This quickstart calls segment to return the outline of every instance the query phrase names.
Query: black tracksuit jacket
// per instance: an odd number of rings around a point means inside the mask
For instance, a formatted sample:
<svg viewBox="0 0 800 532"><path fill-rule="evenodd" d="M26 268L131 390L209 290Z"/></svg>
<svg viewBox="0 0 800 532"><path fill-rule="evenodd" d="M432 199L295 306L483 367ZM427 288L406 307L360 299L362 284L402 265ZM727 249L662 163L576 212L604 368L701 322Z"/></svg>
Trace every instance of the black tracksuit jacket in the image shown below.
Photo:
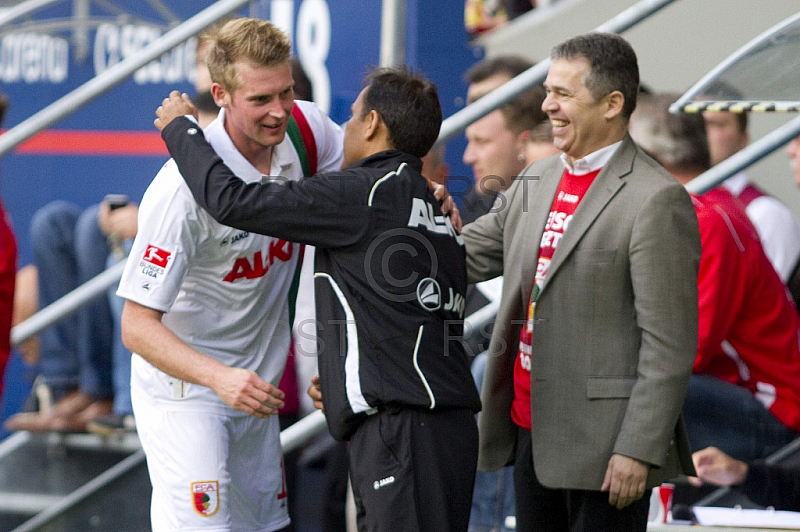
<svg viewBox="0 0 800 532"><path fill-rule="evenodd" d="M382 409L411 407L425 410L462 408L480 411L480 400L469 370L470 362L462 345L464 296L466 291L465 249L460 236L453 229L420 173L421 159L399 151L379 152L343 170L297 181L245 184L223 163L193 123L182 117L172 121L161 134L197 202L223 225L315 246L315 282L318 355L323 399L329 429L336 439L348 439L366 416Z"/></svg>

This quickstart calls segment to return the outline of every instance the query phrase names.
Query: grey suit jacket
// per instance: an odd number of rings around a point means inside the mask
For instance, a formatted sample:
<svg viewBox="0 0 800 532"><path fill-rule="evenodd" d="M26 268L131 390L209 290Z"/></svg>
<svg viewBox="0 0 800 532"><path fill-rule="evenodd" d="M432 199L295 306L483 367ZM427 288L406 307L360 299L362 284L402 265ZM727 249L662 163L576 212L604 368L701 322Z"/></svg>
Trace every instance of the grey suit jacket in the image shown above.
<svg viewBox="0 0 800 532"><path fill-rule="evenodd" d="M618 453L651 464L648 488L678 474L694 472L680 414L697 346L697 276L700 253L700 241L695 212L686 190L627 137L587 191L555 252L537 302L532 344L531 376L532 442L535 469L540 482L551 488L600 490L611 454ZM480 469L493 470L513 461L516 428L509 415L513 394L513 367L533 283L542 233L564 168L558 156L531 164L497 202L494 211L464 227L470 283L504 274L503 296L490 344L488 365L483 386L483 411L480 416Z"/></svg>

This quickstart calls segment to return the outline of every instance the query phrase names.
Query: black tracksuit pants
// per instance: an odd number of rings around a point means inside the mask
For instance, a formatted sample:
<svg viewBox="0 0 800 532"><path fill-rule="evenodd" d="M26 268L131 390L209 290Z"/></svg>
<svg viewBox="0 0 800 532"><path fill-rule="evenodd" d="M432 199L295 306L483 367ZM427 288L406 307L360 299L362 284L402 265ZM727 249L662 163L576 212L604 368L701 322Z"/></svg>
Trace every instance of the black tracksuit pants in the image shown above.
<svg viewBox="0 0 800 532"><path fill-rule="evenodd" d="M478 450L478 434L474 415L470 409L427 410L398 407L387 409L367 418L351 438L350 451L350 470L357 511L359 532L466 532L468 527Z"/></svg>

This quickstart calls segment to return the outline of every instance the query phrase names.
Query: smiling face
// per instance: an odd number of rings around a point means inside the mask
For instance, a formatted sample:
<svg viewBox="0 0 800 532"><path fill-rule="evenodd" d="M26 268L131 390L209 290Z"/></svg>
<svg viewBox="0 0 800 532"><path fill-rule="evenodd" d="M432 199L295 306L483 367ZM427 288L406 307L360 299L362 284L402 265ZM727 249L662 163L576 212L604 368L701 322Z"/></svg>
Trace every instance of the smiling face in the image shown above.
<svg viewBox="0 0 800 532"><path fill-rule="evenodd" d="M257 66L246 60L241 60L234 63L239 79L239 87L232 94L218 83L212 84L212 92L217 104L226 110L225 128L238 150L246 157L277 145L283 141L294 104L293 83L290 61L271 67Z"/></svg>
<svg viewBox="0 0 800 532"><path fill-rule="evenodd" d="M589 89L585 86L584 81L589 71L589 63L583 56L566 59L557 59L553 61L544 84L547 95L542 107L550 119L555 146L566 154L573 162L619 140L624 136L625 120L620 116L621 108L619 104L620 92L615 91L598 100L594 99Z"/></svg>

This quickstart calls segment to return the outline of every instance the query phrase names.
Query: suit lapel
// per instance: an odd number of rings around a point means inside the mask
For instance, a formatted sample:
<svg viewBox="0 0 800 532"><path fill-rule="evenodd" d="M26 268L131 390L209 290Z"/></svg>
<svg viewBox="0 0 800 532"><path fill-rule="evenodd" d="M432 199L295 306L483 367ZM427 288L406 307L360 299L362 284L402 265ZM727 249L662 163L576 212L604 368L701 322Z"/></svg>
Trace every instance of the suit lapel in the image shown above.
<svg viewBox="0 0 800 532"><path fill-rule="evenodd" d="M553 256L545 281L540 294L545 291L549 283L555 276L560 266L564 264L580 240L611 200L626 182L621 178L630 173L635 153L635 147L631 139L626 135L623 143L597 176L579 205Z"/></svg>
<svg viewBox="0 0 800 532"><path fill-rule="evenodd" d="M521 256L526 260L522 260L521 279L533 281L535 275L539 256L541 239L550 210L563 173L563 165L558 157L553 157L542 167L541 176L537 181L531 176L527 176L527 181L521 184L526 187L525 203L520 207L531 214L527 217L523 217L524 227L517 233L522 235L521 244L522 249ZM525 302L526 308L530 297L530 283L523 282L521 286L523 292L521 296Z"/></svg>

